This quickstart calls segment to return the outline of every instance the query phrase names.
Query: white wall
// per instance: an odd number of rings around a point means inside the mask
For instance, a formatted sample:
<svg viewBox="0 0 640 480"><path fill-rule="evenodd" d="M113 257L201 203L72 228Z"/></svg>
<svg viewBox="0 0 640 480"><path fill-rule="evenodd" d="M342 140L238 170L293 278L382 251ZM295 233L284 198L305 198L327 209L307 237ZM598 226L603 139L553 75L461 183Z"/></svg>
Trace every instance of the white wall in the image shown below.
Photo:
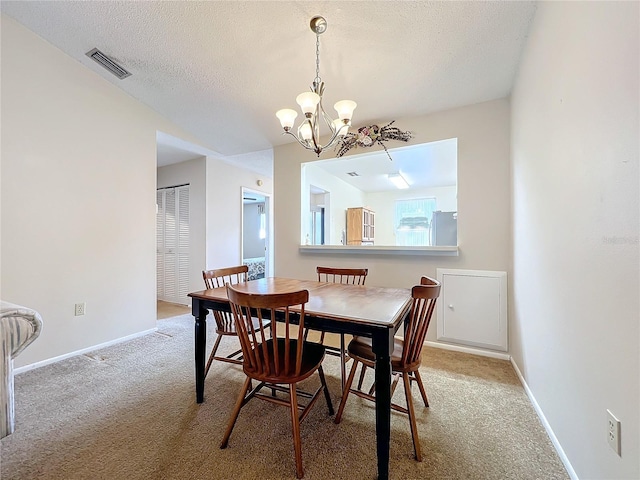
<svg viewBox="0 0 640 480"><path fill-rule="evenodd" d="M272 194L273 180L260 174L236 166L213 157L202 158L163 167L157 169L159 187L190 183L190 224L191 232L190 291L203 290L202 270L242 264L241 252L242 192L243 187L260 192L268 196ZM258 180L262 180L262 186L257 185Z"/></svg>
<svg viewBox="0 0 640 480"><path fill-rule="evenodd" d="M363 192L347 183L341 179L310 163L304 166L303 170L298 176L298 185L300 185L302 176L301 200L296 203L304 205L301 223L303 227L299 235L301 245L305 243L308 234L311 239L310 224L310 185L315 186L329 192L329 207L324 213L328 215L327 228L325 234L325 245L340 245L342 240L342 232L346 230L346 208L365 206ZM297 169L299 173L301 169L298 165ZM308 157L303 161L308 162Z"/></svg>
<svg viewBox="0 0 640 480"><path fill-rule="evenodd" d="M155 197L156 193L156 132L160 130L189 141L194 140L144 105L6 16L1 15L2 88L1 93L1 217L2 299L37 309L44 319L43 331L38 339L16 359L16 367L43 361L154 328L156 323ZM86 302L86 316L73 317L75 302Z"/></svg>
<svg viewBox="0 0 640 480"><path fill-rule="evenodd" d="M300 163L312 161L314 156L295 143L277 147L274 152L276 253L276 275L313 279L316 265L352 267L365 266L369 268L368 285L399 287L409 287L417 283L421 275L435 276L437 267L507 271L510 260L509 117L509 101L503 99L451 110L423 117L397 119L396 126L416 133L412 143L416 144L458 137L458 229L460 252L458 257L317 254L299 253L300 233ZM435 338L435 328L428 333L430 338ZM328 158L334 152L330 151L321 158ZM382 119L382 124L393 119Z"/></svg>
<svg viewBox="0 0 640 480"><path fill-rule="evenodd" d="M639 384L639 168L639 2L540 2L512 96L513 264L510 335L511 353L579 479L640 479L639 414L640 407ZM622 458L608 447L606 409L610 409L622 422Z"/></svg>
<svg viewBox="0 0 640 480"><path fill-rule="evenodd" d="M189 273L189 292L198 291L204 288L202 276L202 271L206 262L206 157L201 158L157 168L157 189L179 185L189 184L189 211L190 243L189 254L190 258ZM184 297L184 304L191 304L189 297Z"/></svg>
<svg viewBox="0 0 640 480"><path fill-rule="evenodd" d="M242 191L243 187L262 193L268 196L272 193L273 185L272 179L251 171L243 169L212 157L207 157L206 180L207 185L206 196L206 269L212 269L242 264L242 253L241 248L242 240L241 223L243 203L242 198ZM272 209L271 202L267 201L267 207ZM257 185L258 180L262 180L262 186Z"/></svg>

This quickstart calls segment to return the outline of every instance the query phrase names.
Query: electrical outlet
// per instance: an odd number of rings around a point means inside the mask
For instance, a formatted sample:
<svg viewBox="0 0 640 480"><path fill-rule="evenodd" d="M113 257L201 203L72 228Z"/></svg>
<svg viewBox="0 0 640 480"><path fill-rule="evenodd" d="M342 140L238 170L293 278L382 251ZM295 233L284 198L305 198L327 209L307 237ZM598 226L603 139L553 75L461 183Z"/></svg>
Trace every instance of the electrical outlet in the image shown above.
<svg viewBox="0 0 640 480"><path fill-rule="evenodd" d="M76 303L75 306L75 316L80 316L85 315L86 307L86 303L84 302L80 303Z"/></svg>
<svg viewBox="0 0 640 480"><path fill-rule="evenodd" d="M613 415L611 411L607 410L608 424L607 435L607 439L610 446L620 457L621 455L621 440L620 442L621 425L620 421Z"/></svg>

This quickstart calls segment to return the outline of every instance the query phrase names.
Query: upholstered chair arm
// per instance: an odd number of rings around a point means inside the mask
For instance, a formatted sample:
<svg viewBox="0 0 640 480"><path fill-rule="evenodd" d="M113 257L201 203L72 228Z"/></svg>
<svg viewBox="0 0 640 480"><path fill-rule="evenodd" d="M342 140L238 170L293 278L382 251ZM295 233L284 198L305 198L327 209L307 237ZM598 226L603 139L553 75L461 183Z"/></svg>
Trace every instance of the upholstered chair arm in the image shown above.
<svg viewBox="0 0 640 480"><path fill-rule="evenodd" d="M13 359L38 337L42 328L42 319L39 313L34 310L0 300L0 439L13 432L15 419L14 402Z"/></svg>

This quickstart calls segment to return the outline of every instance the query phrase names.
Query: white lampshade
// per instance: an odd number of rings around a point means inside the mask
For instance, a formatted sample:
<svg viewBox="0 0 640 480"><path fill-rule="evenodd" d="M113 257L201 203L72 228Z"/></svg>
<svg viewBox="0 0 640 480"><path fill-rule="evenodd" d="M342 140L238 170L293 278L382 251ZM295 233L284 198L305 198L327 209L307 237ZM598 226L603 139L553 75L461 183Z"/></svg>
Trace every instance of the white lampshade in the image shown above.
<svg viewBox="0 0 640 480"><path fill-rule="evenodd" d="M343 120L337 119L333 121L333 125L334 127L336 132L338 132L338 137L342 137L346 135L348 132L349 128L349 124L344 124Z"/></svg>
<svg viewBox="0 0 640 480"><path fill-rule="evenodd" d="M316 107L319 103L320 99L319 95L313 92L305 92L297 96L296 101L304 114L311 114L315 112Z"/></svg>
<svg viewBox="0 0 640 480"><path fill-rule="evenodd" d="M339 120L351 120L354 111L357 106L356 102L349 100L343 100L336 103L334 107L338 114Z"/></svg>
<svg viewBox="0 0 640 480"><path fill-rule="evenodd" d="M277 110L276 115L280 121L281 124L284 129L291 128L293 127L296 118L298 114L295 110L291 109L282 109L278 111Z"/></svg>
<svg viewBox="0 0 640 480"><path fill-rule="evenodd" d="M396 173L392 174L388 174L388 179L399 189L408 189L409 185L402 175L399 173Z"/></svg>
<svg viewBox="0 0 640 480"><path fill-rule="evenodd" d="M300 126L299 132L302 139L307 140L311 140L312 136L312 130L311 126L307 121Z"/></svg>

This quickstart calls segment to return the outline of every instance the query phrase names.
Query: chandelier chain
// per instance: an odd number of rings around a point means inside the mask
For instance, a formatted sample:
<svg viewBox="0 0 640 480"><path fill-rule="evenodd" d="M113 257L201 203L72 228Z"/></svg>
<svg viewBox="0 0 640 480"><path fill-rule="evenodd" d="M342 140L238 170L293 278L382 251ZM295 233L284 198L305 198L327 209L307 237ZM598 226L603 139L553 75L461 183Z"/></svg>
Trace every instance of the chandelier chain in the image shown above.
<svg viewBox="0 0 640 480"><path fill-rule="evenodd" d="M321 83L321 79L319 73L319 66L320 62L319 49L320 47L319 34L316 34L316 78L314 79L314 83L320 84Z"/></svg>

